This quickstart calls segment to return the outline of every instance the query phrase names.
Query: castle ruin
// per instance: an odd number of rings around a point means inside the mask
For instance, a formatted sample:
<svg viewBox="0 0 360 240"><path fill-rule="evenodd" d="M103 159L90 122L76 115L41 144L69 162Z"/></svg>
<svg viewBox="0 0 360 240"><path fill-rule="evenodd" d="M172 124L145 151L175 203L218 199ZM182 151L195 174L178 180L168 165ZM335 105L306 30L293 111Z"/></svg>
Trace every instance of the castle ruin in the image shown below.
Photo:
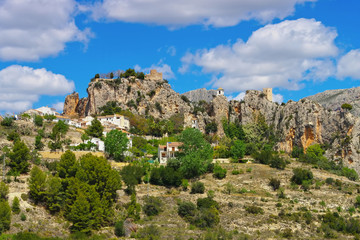
<svg viewBox="0 0 360 240"><path fill-rule="evenodd" d="M263 92L265 95L267 100L272 101L273 97L272 99L272 88L263 88Z"/></svg>
<svg viewBox="0 0 360 240"><path fill-rule="evenodd" d="M162 81L163 79L163 74L161 72L157 72L157 70L155 69L151 69L150 72L150 74L146 74L145 76L145 80L147 80Z"/></svg>

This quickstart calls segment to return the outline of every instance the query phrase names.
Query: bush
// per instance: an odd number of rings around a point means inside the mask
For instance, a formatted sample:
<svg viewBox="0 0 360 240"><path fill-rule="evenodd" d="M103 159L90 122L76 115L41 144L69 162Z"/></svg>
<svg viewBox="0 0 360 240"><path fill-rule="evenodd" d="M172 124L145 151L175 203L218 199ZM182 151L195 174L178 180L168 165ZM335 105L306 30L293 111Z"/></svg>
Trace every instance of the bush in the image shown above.
<svg viewBox="0 0 360 240"><path fill-rule="evenodd" d="M334 183L334 179L332 178L328 178L325 180L326 184L331 185Z"/></svg>
<svg viewBox="0 0 360 240"><path fill-rule="evenodd" d="M11 211L10 207L8 203L8 201L4 200L0 200L0 234L5 231L10 229L11 219Z"/></svg>
<svg viewBox="0 0 360 240"><path fill-rule="evenodd" d="M7 139L8 141L12 141L15 142L19 140L20 140L20 136L19 133L15 132L17 131L12 131L8 134Z"/></svg>
<svg viewBox="0 0 360 240"><path fill-rule="evenodd" d="M114 232L117 237L120 237L125 236L124 222L122 221L117 221L115 224Z"/></svg>
<svg viewBox="0 0 360 240"><path fill-rule="evenodd" d="M253 205L249 205L251 206L245 206L245 209L248 213L253 214L263 214L264 212L264 210L260 207Z"/></svg>
<svg viewBox="0 0 360 240"><path fill-rule="evenodd" d="M14 197L12 204L12 212L16 214L19 214L20 212L20 203L18 197Z"/></svg>
<svg viewBox="0 0 360 240"><path fill-rule="evenodd" d="M7 196L9 192L9 188L4 182L0 182L0 201L8 199L7 198Z"/></svg>
<svg viewBox="0 0 360 240"><path fill-rule="evenodd" d="M39 115L35 115L34 118L34 124L39 127L42 127L43 125L43 117Z"/></svg>
<svg viewBox="0 0 360 240"><path fill-rule="evenodd" d="M352 106L351 104L345 103L341 105L341 107L342 109L351 111L353 107Z"/></svg>
<svg viewBox="0 0 360 240"><path fill-rule="evenodd" d="M275 178L271 178L269 182L269 186L271 186L275 192L277 189L279 189L280 185L280 180L279 180Z"/></svg>
<svg viewBox="0 0 360 240"><path fill-rule="evenodd" d="M27 218L25 214L23 212L20 217L21 221L26 221Z"/></svg>
<svg viewBox="0 0 360 240"><path fill-rule="evenodd" d="M235 140L233 144L230 149L230 153L233 158L236 159L243 158L245 154L245 149L246 147L244 142L240 140Z"/></svg>
<svg viewBox="0 0 360 240"><path fill-rule="evenodd" d="M218 179L222 179L226 177L227 171L226 169L221 167L221 166L217 164L214 166L213 173L213 177L217 178Z"/></svg>
<svg viewBox="0 0 360 240"><path fill-rule="evenodd" d="M313 178L313 175L311 171L307 169L305 169L297 168L293 170L293 174L294 174L292 178L291 177L291 182L295 183L296 184L300 185L304 182L302 181L309 181L311 182Z"/></svg>
<svg viewBox="0 0 360 240"><path fill-rule="evenodd" d="M240 171L238 170L234 170L230 173L232 173L232 175L239 175L240 173Z"/></svg>
<svg viewBox="0 0 360 240"><path fill-rule="evenodd" d="M182 185L181 183L183 191L187 191L189 184L187 179L182 179Z"/></svg>
<svg viewBox="0 0 360 240"><path fill-rule="evenodd" d="M205 197L207 198L198 198L197 201L197 206L199 209L204 208L214 208L219 209L219 205L214 199L210 197Z"/></svg>
<svg viewBox="0 0 360 240"><path fill-rule="evenodd" d="M191 202L183 202L179 204L178 210L178 214L182 217L186 219L189 219L196 215L196 205Z"/></svg>
<svg viewBox="0 0 360 240"><path fill-rule="evenodd" d="M145 205L144 203L143 209L144 213L148 216L153 216L157 215L164 210L163 209L162 210L163 204L162 202L159 198L151 196L149 196L144 199Z"/></svg>
<svg viewBox="0 0 360 240"><path fill-rule="evenodd" d="M293 158L299 158L304 153L303 148L295 146L294 147L292 151L291 156Z"/></svg>
<svg viewBox="0 0 360 240"><path fill-rule="evenodd" d="M191 189L191 194L194 194L198 193L203 194L205 190L205 188L204 183L198 181L193 183L192 182Z"/></svg>
<svg viewBox="0 0 360 240"><path fill-rule="evenodd" d="M1 126L5 126L9 127L13 125L14 121L14 118L12 117L5 117L1 122Z"/></svg>
<svg viewBox="0 0 360 240"><path fill-rule="evenodd" d="M159 227L155 225L152 224L152 225L144 227L145 228L140 229L136 235L137 240L138 239L149 240L158 240L162 239L161 236L161 232Z"/></svg>
<svg viewBox="0 0 360 240"><path fill-rule="evenodd" d="M285 169L286 165L286 161L284 159L277 155L275 155L275 157L274 155L270 161L270 167L282 170Z"/></svg>

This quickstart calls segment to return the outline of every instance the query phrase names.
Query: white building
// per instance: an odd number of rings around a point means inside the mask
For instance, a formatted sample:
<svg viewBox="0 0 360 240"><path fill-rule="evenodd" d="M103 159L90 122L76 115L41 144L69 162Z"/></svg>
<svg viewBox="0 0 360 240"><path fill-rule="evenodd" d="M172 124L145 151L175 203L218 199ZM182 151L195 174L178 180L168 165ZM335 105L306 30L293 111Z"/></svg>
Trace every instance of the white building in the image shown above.
<svg viewBox="0 0 360 240"><path fill-rule="evenodd" d="M57 111L56 113L56 109L52 108L45 106L47 107L42 107L35 109L37 111L41 113L39 114L43 116L47 114L48 115L60 115Z"/></svg>
<svg viewBox="0 0 360 240"><path fill-rule="evenodd" d="M179 151L180 150L179 147L184 144L180 142L167 142L166 145L159 145L158 150L158 156L160 164L166 164L168 159L173 158L175 157L175 153Z"/></svg>
<svg viewBox="0 0 360 240"><path fill-rule="evenodd" d="M89 141L97 146L98 151L103 151L101 152L105 151L105 148L104 141L100 140L102 139L97 138L93 138L89 140L87 140L83 143L88 143Z"/></svg>
<svg viewBox="0 0 360 240"><path fill-rule="evenodd" d="M130 130L130 122L128 118L122 115L116 114L113 115L101 116L98 117L99 122L100 121L103 126L112 125L116 125L118 129L119 128L125 130Z"/></svg>

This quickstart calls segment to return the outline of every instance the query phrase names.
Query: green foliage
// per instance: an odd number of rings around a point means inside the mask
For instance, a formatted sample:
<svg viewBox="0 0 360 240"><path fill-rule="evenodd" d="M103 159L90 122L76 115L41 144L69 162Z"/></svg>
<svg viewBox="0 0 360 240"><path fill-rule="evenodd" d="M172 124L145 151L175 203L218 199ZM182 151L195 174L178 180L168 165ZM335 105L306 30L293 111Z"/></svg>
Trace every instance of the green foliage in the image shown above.
<svg viewBox="0 0 360 240"><path fill-rule="evenodd" d="M76 161L76 157L74 153L69 150L68 150L63 154L61 156L60 161L57 167L58 174L60 178L65 178L74 177L76 173L77 169Z"/></svg>
<svg viewBox="0 0 360 240"><path fill-rule="evenodd" d="M326 214L321 217L322 221L322 228L325 233L326 233L326 229L327 227L336 231L345 233L350 234L356 234L360 233L360 223L358 219L350 218L346 219L338 214L337 212L331 213L332 212L327 212Z"/></svg>
<svg viewBox="0 0 360 240"><path fill-rule="evenodd" d="M21 140L20 137L19 133L18 133L14 130L12 131L8 134L7 139L8 141L12 141L15 142Z"/></svg>
<svg viewBox="0 0 360 240"><path fill-rule="evenodd" d="M10 161L9 165L11 168L11 173L27 173L29 170L29 165L28 161L31 158L29 149L23 141L16 141L11 152L9 154Z"/></svg>
<svg viewBox="0 0 360 240"><path fill-rule="evenodd" d="M181 185L182 181L182 175L180 171L181 170L173 170L175 169L169 166L163 167L165 166L161 166L158 168L154 168L151 170L150 179L150 183L155 185L159 185L169 187L178 187Z"/></svg>
<svg viewBox="0 0 360 240"><path fill-rule="evenodd" d="M222 179L226 177L227 171L224 167L223 169L219 164L216 164L214 167L213 172L213 176L218 179Z"/></svg>
<svg viewBox="0 0 360 240"><path fill-rule="evenodd" d="M196 129L188 128L181 133L178 140L184 144L181 147L181 151L178 156L181 162L180 170L185 178L193 178L199 176L207 171L208 167L212 160L213 150L211 146L204 138L200 131Z"/></svg>
<svg viewBox="0 0 360 240"><path fill-rule="evenodd" d="M191 184L191 194L201 193L199 194L201 194L205 192L205 188L204 183L198 181Z"/></svg>
<svg viewBox="0 0 360 240"><path fill-rule="evenodd" d="M13 200L11 208L13 213L18 214L19 214L21 210L20 209L20 205L19 198L15 196Z"/></svg>
<svg viewBox="0 0 360 240"><path fill-rule="evenodd" d="M114 232L117 237L121 237L125 236L124 221L120 220L121 221L117 221L115 224Z"/></svg>
<svg viewBox="0 0 360 240"><path fill-rule="evenodd" d="M110 79L113 79L114 77L114 75L112 71L109 76Z"/></svg>
<svg viewBox="0 0 360 240"><path fill-rule="evenodd" d="M186 179L182 179L182 181L181 185L183 190L186 191L187 191L187 190L189 186L188 180Z"/></svg>
<svg viewBox="0 0 360 240"><path fill-rule="evenodd" d="M163 204L161 200L159 198L151 196L147 196L149 197L145 197L144 202L143 209L144 213L148 216L153 216L157 215L161 212L163 211Z"/></svg>
<svg viewBox="0 0 360 240"><path fill-rule="evenodd" d="M87 200L86 196L80 192L77 197L77 198L73 204L72 210L71 211L68 217L73 223L74 224L70 227L73 232L77 232L90 233L92 228L91 213L90 204Z"/></svg>
<svg viewBox="0 0 360 240"><path fill-rule="evenodd" d="M127 191L130 195L131 194L135 192L135 187L136 185L141 183L142 182L142 178L145 174L145 173L144 169L140 166L132 165L128 165L124 167L121 169L120 174L123 180L127 187Z"/></svg>
<svg viewBox="0 0 360 240"><path fill-rule="evenodd" d="M39 127L42 127L43 125L43 117L39 115L35 115L34 118L34 124Z"/></svg>
<svg viewBox="0 0 360 240"><path fill-rule="evenodd" d="M190 101L185 95L181 95L181 99L185 102L188 103L190 103Z"/></svg>
<svg viewBox="0 0 360 240"><path fill-rule="evenodd" d="M20 217L21 221L26 221L26 219L27 219L25 214L23 213L21 213Z"/></svg>
<svg viewBox="0 0 360 240"><path fill-rule="evenodd" d="M215 133L217 132L217 125L215 121L213 121L209 123L207 125L206 123L205 130L206 134Z"/></svg>
<svg viewBox="0 0 360 240"><path fill-rule="evenodd" d="M247 205L249 206L245 206L246 213L247 212L251 214L264 214L264 210L260 207L253 205Z"/></svg>
<svg viewBox="0 0 360 240"><path fill-rule="evenodd" d="M218 203L210 197L205 197L207 198L198 198L197 201L197 206L199 209L206 208L214 208L218 210L219 210L220 207Z"/></svg>
<svg viewBox="0 0 360 240"><path fill-rule="evenodd" d="M293 170L293 174L294 174L291 179L291 183L292 182L299 185L303 184L304 181L312 181L313 177L313 175L311 171L307 169L297 168Z"/></svg>
<svg viewBox="0 0 360 240"><path fill-rule="evenodd" d="M118 161L122 160L124 151L127 149L128 139L125 133L122 132L118 130L111 130L107 135L104 142L105 146L105 150L109 155L111 157Z"/></svg>
<svg viewBox="0 0 360 240"><path fill-rule="evenodd" d="M104 128L99 120L95 117L92 121L90 126L86 129L86 133L87 135L92 137L99 138L103 136L103 132Z"/></svg>
<svg viewBox="0 0 360 240"><path fill-rule="evenodd" d="M286 161L281 157L277 155L274 155L271 160L269 165L270 167L282 170L285 169L286 165Z"/></svg>
<svg viewBox="0 0 360 240"><path fill-rule="evenodd" d="M195 204L191 202L189 202L183 201L185 202L181 202L178 207L178 214L182 217L188 220L195 216L197 208Z"/></svg>
<svg viewBox="0 0 360 240"><path fill-rule="evenodd" d="M270 150L268 149L266 150L261 150L263 151L253 153L253 156L255 160L263 164L266 164L273 168L276 168L281 170L285 169L286 165L286 161L281 157L277 154L272 154L274 153Z"/></svg>
<svg viewBox="0 0 360 240"><path fill-rule="evenodd" d="M137 234L136 233L136 238L142 240L158 240L162 239L161 236L161 232L159 227L155 225L151 224L151 225L145 227L139 230Z"/></svg>
<svg viewBox="0 0 360 240"><path fill-rule="evenodd" d="M53 214L60 211L62 207L64 198L63 189L62 182L61 184L61 179L57 177L50 176L47 181L46 184L46 198L45 196L47 209Z"/></svg>
<svg viewBox="0 0 360 240"><path fill-rule="evenodd" d="M278 188L279 190L280 184L280 180L275 178L271 178L269 181L269 186L271 186L275 192Z"/></svg>
<svg viewBox="0 0 360 240"><path fill-rule="evenodd" d="M158 113L162 113L162 107L159 102L157 102L155 104L155 108L160 112Z"/></svg>
<svg viewBox="0 0 360 240"><path fill-rule="evenodd" d="M1 122L1 126L4 126L9 127L13 126L14 122L14 118L12 117L6 116L8 117L3 118L3 120Z"/></svg>
<svg viewBox="0 0 360 240"><path fill-rule="evenodd" d="M134 192L131 196L131 200L127 209L127 217L130 218L134 219L136 221L140 219L141 205L137 203L136 198L136 196Z"/></svg>
<svg viewBox="0 0 360 240"><path fill-rule="evenodd" d="M100 78L100 74L97 73L97 75L96 73L94 78Z"/></svg>
<svg viewBox="0 0 360 240"><path fill-rule="evenodd" d="M243 158L245 154L245 145L243 141L241 140L235 140L233 143L233 144L230 149L230 153L232 157L232 158L236 159Z"/></svg>
<svg viewBox="0 0 360 240"><path fill-rule="evenodd" d="M341 107L342 109L351 111L353 107L352 106L351 104L345 103L341 105Z"/></svg>
<svg viewBox="0 0 360 240"><path fill-rule="evenodd" d="M39 135L38 134L35 138L35 149L38 150L42 150L44 147L44 143L40 140L42 140L42 137Z"/></svg>
<svg viewBox="0 0 360 240"><path fill-rule="evenodd" d="M57 118L56 117L55 115L45 114L44 117L44 119L48 121L51 121Z"/></svg>
<svg viewBox="0 0 360 240"><path fill-rule="evenodd" d="M237 138L235 139L240 140L244 140L245 136L244 130L243 130L242 126L239 121L233 122L228 122L228 121L224 119L222 122L225 135L231 139Z"/></svg>
<svg viewBox="0 0 360 240"><path fill-rule="evenodd" d="M292 158L298 158L304 154L303 148L295 146L294 145L291 155Z"/></svg>
<svg viewBox="0 0 360 240"><path fill-rule="evenodd" d="M63 141L62 140L65 136L68 131L69 127L66 123L60 120L54 125L53 129L52 127L52 132L50 136L50 137L53 141L54 142L49 142L49 148L53 151L55 151L62 148Z"/></svg>
<svg viewBox="0 0 360 240"><path fill-rule="evenodd" d="M31 198L37 203L44 201L46 192L46 180L47 176L46 175L39 167L35 166L31 170L30 174L29 185L29 192L30 198Z"/></svg>
<svg viewBox="0 0 360 240"><path fill-rule="evenodd" d="M5 182L1 181L0 184L0 201L8 199L7 198L7 196L9 192L9 188L7 184Z"/></svg>
<svg viewBox="0 0 360 240"><path fill-rule="evenodd" d="M10 229L11 221L11 209L8 202L5 200L0 200L0 235L5 231Z"/></svg>
<svg viewBox="0 0 360 240"><path fill-rule="evenodd" d="M136 73L134 69L128 68L130 69L127 69L123 74L122 72L121 77L127 78L131 76L136 76Z"/></svg>
<svg viewBox="0 0 360 240"><path fill-rule="evenodd" d="M112 115L120 113L122 111L121 107L120 107L118 102L114 101L108 101L104 106L100 107L99 106L99 111L101 114L102 115Z"/></svg>

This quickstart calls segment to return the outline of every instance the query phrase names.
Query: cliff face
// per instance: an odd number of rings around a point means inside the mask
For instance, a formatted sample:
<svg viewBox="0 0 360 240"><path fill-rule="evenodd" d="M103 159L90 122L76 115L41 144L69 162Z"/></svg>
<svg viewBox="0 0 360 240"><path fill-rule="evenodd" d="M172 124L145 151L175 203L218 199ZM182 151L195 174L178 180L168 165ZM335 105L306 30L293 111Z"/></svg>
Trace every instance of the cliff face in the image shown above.
<svg viewBox="0 0 360 240"><path fill-rule="evenodd" d="M360 117L360 87L356 87L354 88L346 89L328 90L324 92L316 94L312 96L306 97L306 99L312 100L319 103L324 107L327 109L336 110L340 110L343 103L347 103L351 104L354 108L350 112L355 116L356 116Z"/></svg>
<svg viewBox="0 0 360 240"><path fill-rule="evenodd" d="M225 96L216 96L209 102L202 106L202 110L195 111L197 105L193 103L187 103L182 100L179 94L172 90L169 84L163 81L131 79L121 79L121 83L113 81L95 81L88 84L88 98L78 99L78 94L71 94L66 99L63 113L84 116L100 113L99 108L103 106L109 101L117 101L123 109L127 109L136 114L147 115L162 119L168 119L174 114L179 113L184 115L184 127L198 127L203 133L207 124L214 121L219 126L216 134L220 137L224 136L222 124L222 119L238 120L244 125L255 122L262 115L267 124L273 128L279 138L276 149L290 153L294 146L300 146L305 149L311 145L316 143L329 145L329 150L325 153L329 159L336 160L341 159L345 165L355 169L360 173L360 120L347 112L328 110L316 102L306 99L296 102L291 101L281 105L267 100L260 91L248 90L243 101L232 101L228 102Z"/></svg>
<svg viewBox="0 0 360 240"><path fill-rule="evenodd" d="M198 89L187 92L182 94L182 95L186 96L189 100L193 102L197 102L202 101L211 102L216 95L217 95L217 91L215 90L208 90L204 88L200 89Z"/></svg>

